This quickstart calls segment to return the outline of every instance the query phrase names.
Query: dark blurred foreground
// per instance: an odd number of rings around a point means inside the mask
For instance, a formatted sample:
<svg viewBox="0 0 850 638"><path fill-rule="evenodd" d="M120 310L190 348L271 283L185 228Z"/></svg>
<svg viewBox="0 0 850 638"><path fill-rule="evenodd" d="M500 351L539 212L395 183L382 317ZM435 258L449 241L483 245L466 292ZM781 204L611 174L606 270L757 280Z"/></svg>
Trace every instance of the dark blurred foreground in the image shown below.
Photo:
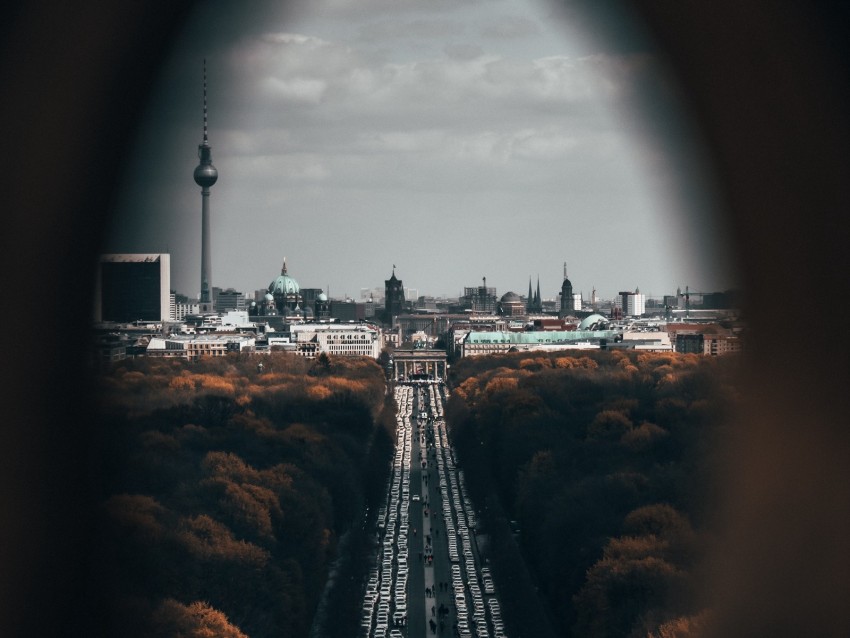
<svg viewBox="0 0 850 638"><path fill-rule="evenodd" d="M850 157L847 2L769 0L684 2L636 0L632 3L668 56L708 145L730 213L731 240L747 295L746 317L753 329L743 393L748 401L740 417L725 499L723 547L712 584L721 625L719 636L850 636L850 464L850 431L847 427L849 344L839 327L850 310L845 252L850 236L843 218L850 210ZM79 585L88 577L92 514L86 458L90 419L85 354L93 265L109 199L150 81L193 4L189 0L146 3L23 1L3 15L0 71L2 132L0 269L6 276L2 315L10 323L4 339L0 480L0 633L4 636L79 636L91 615Z"/></svg>

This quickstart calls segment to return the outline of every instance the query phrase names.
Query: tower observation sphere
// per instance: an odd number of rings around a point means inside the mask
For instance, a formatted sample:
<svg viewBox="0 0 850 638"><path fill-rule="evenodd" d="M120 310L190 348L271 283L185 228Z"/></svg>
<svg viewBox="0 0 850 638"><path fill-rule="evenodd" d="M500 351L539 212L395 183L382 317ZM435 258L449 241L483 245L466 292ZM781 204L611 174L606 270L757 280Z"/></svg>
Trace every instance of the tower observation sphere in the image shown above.
<svg viewBox="0 0 850 638"><path fill-rule="evenodd" d="M212 165L211 149L205 140L203 144L199 145L199 157L201 161L194 171L194 181L203 188L208 188L215 184L218 178L218 174L217 169Z"/></svg>

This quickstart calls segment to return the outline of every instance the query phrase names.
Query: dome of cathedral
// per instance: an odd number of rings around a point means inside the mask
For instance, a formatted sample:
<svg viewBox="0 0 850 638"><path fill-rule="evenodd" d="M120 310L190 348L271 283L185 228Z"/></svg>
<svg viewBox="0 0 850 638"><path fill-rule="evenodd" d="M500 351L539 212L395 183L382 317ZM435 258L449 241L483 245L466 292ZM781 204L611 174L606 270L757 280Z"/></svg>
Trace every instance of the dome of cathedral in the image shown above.
<svg viewBox="0 0 850 638"><path fill-rule="evenodd" d="M298 294L300 290L299 285L296 280L289 276L288 277L287 270L286 261L284 258L283 266L280 274L269 286L269 293L274 294Z"/></svg>
<svg viewBox="0 0 850 638"><path fill-rule="evenodd" d="M277 293L289 294L290 293L298 293L300 290L299 285L296 280L289 276L284 274L282 274L272 281L269 287L269 290L272 294Z"/></svg>
<svg viewBox="0 0 850 638"><path fill-rule="evenodd" d="M328 299L327 295L323 292L322 292L318 295L317 300L323 302L328 301Z"/></svg>
<svg viewBox="0 0 850 638"><path fill-rule="evenodd" d="M501 303L510 302L522 302L521 298L515 292L509 291L503 295L500 299Z"/></svg>
<svg viewBox="0 0 850 638"><path fill-rule="evenodd" d="M265 296L265 300L268 302L273 302L274 300L274 298L272 294L271 293L267 293Z"/></svg>

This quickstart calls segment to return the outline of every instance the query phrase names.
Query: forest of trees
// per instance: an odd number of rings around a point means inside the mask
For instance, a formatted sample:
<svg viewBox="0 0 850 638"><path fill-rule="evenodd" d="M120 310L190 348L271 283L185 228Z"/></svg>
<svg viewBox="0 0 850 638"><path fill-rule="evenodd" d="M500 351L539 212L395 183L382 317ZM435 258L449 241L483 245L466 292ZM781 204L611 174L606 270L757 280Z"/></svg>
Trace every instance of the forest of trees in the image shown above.
<svg viewBox="0 0 850 638"><path fill-rule="evenodd" d="M451 369L453 390L446 416L474 499L517 523L520 552L544 603L550 634L583 637L692 637L711 616L701 607L698 592L703 557L711 537L711 514L716 504L716 478L723 462L717 443L722 439L727 416L736 403L735 361L677 354L644 354L617 351L576 354L520 354L462 359ZM518 563L491 516L493 571L502 590L517 582ZM508 605L521 605L524 592L502 592Z"/></svg>
<svg viewBox="0 0 850 638"><path fill-rule="evenodd" d="M384 374L375 360L320 357L314 362L278 352L262 359L237 354L193 362L142 358L118 362L99 376L99 408L91 470L100 510L89 600L104 634L128 636L307 637L341 537L345 535L353 558L328 599L334 617L328 636L355 631L362 593L358 556L368 556L369 531L364 516L383 494L395 427L394 406L386 396ZM718 446L729 411L735 407L735 361L687 355L599 352L543 355L516 354L462 359L452 367L447 418L474 501L484 507L492 564L510 628L510 619L539 636L674 638L693 636L711 619L696 595L705 548L710 541L716 472L723 471ZM507 524L510 519L520 529L517 546Z"/></svg>
<svg viewBox="0 0 850 638"><path fill-rule="evenodd" d="M383 492L394 435L394 406L386 400L384 375L374 360L321 357L314 362L281 353L260 358L237 354L194 362L142 358L119 362L99 377L100 412L92 470L102 514L97 524L97 555L92 568L92 608L106 634L125 636L307 637L341 535L363 530L363 515ZM343 579L354 590L336 595L351 602L351 627L356 627L360 592L358 580ZM339 609L335 624L344 627L347 610Z"/></svg>

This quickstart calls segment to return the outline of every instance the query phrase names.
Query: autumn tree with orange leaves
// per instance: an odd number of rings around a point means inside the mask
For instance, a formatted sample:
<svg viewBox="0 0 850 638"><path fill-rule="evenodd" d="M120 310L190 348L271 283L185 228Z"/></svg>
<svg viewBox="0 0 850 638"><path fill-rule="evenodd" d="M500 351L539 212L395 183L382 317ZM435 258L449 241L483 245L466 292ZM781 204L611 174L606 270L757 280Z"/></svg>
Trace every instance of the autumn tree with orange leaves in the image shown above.
<svg viewBox="0 0 850 638"><path fill-rule="evenodd" d="M352 533L356 544L363 517L380 496L392 447L394 406L386 401L384 373L373 360L328 358L316 364L286 353L266 355L260 371L255 357L237 354L192 362L143 358L118 362L100 378L100 414L93 469L100 495L102 516L97 529L97 553L89 598L104 634L128 636L306 636L341 534ZM352 610L340 605L335 631L342 637L357 627L356 600Z"/></svg>
<svg viewBox="0 0 850 638"><path fill-rule="evenodd" d="M723 436L727 413L736 406L735 359L722 360L672 353L657 354L625 351L567 353L522 353L460 359L450 370L453 389L446 416L475 502L489 502L490 533L501 549L491 557L498 586L507 593L501 597L507 621L519 619L514 629L522 630L522 617L529 618L526 592L515 588L517 565L500 531L500 518L514 520L519 531L517 549L532 575L523 588L539 588L549 625L540 627L537 635L612 637L686 634L709 616L698 604L695 581L706 544L719 463L716 442Z"/></svg>

